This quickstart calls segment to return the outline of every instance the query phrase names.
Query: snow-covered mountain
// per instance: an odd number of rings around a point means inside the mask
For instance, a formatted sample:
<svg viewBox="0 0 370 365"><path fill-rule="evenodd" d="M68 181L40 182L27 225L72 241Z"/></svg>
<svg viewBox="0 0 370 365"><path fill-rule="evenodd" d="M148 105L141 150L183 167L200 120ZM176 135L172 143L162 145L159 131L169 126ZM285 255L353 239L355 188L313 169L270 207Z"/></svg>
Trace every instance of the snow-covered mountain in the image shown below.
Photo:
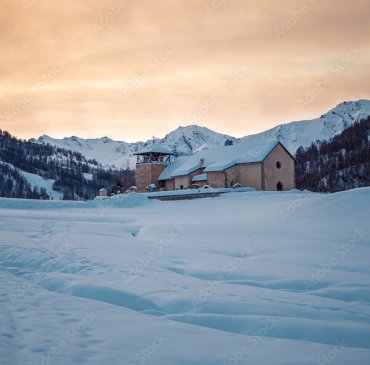
<svg viewBox="0 0 370 365"><path fill-rule="evenodd" d="M244 143L253 142L257 139L261 144L266 143L272 139L278 139L294 154L300 146L306 147L319 140L327 140L342 132L346 128L355 122L370 115L370 100L343 102L317 119L291 122L286 124L281 124L271 129L261 133L244 137L240 139L218 133L207 128L195 125L180 127L168 134L162 139L157 140L160 144L168 146L175 152L181 155L190 155L201 149L221 146L230 143ZM34 141L40 143L49 144L81 153L88 159L95 159L104 166L114 166L118 168L134 168L136 159L133 154L153 141L130 143L119 141L115 141L106 137L95 139L84 139L76 137L72 137L61 139L54 139L48 136L43 136Z"/></svg>
<svg viewBox="0 0 370 365"><path fill-rule="evenodd" d="M20 140L5 131L0 131L0 196L5 197L34 199L45 198L78 200L83 199L87 200L95 198L98 191L101 187L109 188L118 184L125 190L134 183L134 175L132 170L122 174L122 171L114 170L107 171L92 161L87 161L83 155L77 152L48 145Z"/></svg>
<svg viewBox="0 0 370 365"><path fill-rule="evenodd" d="M106 137L94 139L84 139L74 136L61 139L55 139L45 135L44 135L35 140L30 140L38 143L49 144L61 148L75 151L84 155L89 160L94 160L94 159L105 167L109 167L113 166L120 168L134 167L136 159L132 154L137 151L146 145L142 142L134 143L129 143L121 141L116 141Z"/></svg>
<svg viewBox="0 0 370 365"><path fill-rule="evenodd" d="M276 139L282 142L289 151L294 154L300 146L306 147L310 146L313 142L328 140L339 134L345 129L357 121L367 118L370 114L370 100L360 100L356 101L343 102L320 117L312 120L297 121L285 124L281 124L271 129L261 133L244 137L241 142L245 143L254 142L257 138L262 144L271 139Z"/></svg>
<svg viewBox="0 0 370 365"><path fill-rule="evenodd" d="M190 155L202 149L223 146L228 143L234 144L239 142L239 139L228 135L218 133L207 128L195 125L191 125L186 127L180 127L165 136L160 142L162 144L167 146L180 155Z"/></svg>
<svg viewBox="0 0 370 365"><path fill-rule="evenodd" d="M31 141L41 143L48 144L65 149L72 150L81 153L88 159L94 159L105 167L114 166L118 168L134 168L136 163L136 157L132 154L152 143L153 141L129 143L121 141L115 141L107 137L95 139L84 139L74 136L61 139L55 139L45 135ZM239 140L233 137L215 132L205 127L195 125L184 127L180 127L168 134L162 139L156 139L161 144L167 146L173 151L180 155L190 155L201 149L222 146L226 143L237 143Z"/></svg>

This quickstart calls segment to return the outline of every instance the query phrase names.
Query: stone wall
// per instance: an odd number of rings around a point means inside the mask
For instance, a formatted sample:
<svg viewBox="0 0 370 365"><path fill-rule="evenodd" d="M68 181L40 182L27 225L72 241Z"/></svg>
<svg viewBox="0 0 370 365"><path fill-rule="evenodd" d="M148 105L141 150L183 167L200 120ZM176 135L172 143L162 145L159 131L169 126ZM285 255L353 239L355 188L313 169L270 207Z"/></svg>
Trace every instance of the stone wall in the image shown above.
<svg viewBox="0 0 370 365"><path fill-rule="evenodd" d="M167 164L143 163L145 164L140 164L136 165L136 185L138 189L138 192L146 192L146 187L151 184L155 184L158 190L160 186L158 179L160 175L164 170L167 166Z"/></svg>
<svg viewBox="0 0 370 365"><path fill-rule="evenodd" d="M164 186L165 190L174 190L175 188L175 179L170 179L172 180L165 180L164 182Z"/></svg>
<svg viewBox="0 0 370 365"><path fill-rule="evenodd" d="M191 184L191 180L190 175L184 175L182 176L176 176L175 179L175 189L183 189L189 187Z"/></svg>
<svg viewBox="0 0 370 365"><path fill-rule="evenodd" d="M216 188L225 188L225 176L224 172L208 172L208 183L211 187Z"/></svg>
<svg viewBox="0 0 370 365"><path fill-rule="evenodd" d="M202 173L202 171L201 169L197 169L197 170L188 175L179 176L175 177L175 189L181 189L181 187L184 189L191 186L192 184L192 179L193 177Z"/></svg>
<svg viewBox="0 0 370 365"><path fill-rule="evenodd" d="M234 180L234 184L238 182L244 187L250 187L254 188L258 190L263 190L262 181L262 163L250 163L248 164L240 164L236 166L239 173L238 177L239 179L238 181Z"/></svg>
<svg viewBox="0 0 370 365"><path fill-rule="evenodd" d="M231 167L222 172L208 172L208 184L215 188L231 188L234 184L239 183L244 187L251 187L260 190L262 189L262 170L261 163L253 163L249 164L239 164Z"/></svg>

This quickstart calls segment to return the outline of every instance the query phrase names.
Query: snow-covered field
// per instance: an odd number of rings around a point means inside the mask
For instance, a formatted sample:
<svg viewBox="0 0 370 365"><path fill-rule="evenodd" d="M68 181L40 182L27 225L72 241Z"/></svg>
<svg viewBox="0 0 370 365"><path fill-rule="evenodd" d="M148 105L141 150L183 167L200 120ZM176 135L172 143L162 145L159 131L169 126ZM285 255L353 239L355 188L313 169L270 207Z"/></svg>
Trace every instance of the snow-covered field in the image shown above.
<svg viewBox="0 0 370 365"><path fill-rule="evenodd" d="M78 202L0 200L0 365L90 364L218 365L255 364L334 364L353 365L370 364L370 187L331 195L304 193L296 191L280 193L259 192L231 193L220 197L189 201L167 202L151 201L137 194L86 203Z"/></svg>

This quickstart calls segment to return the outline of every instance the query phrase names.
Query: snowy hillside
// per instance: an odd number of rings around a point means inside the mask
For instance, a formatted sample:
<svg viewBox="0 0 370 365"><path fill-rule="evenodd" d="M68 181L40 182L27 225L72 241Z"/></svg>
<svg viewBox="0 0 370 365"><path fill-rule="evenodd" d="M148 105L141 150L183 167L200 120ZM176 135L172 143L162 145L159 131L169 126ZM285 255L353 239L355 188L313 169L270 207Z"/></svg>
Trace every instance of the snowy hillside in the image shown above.
<svg viewBox="0 0 370 365"><path fill-rule="evenodd" d="M370 213L370 187L328 195L294 191L282 193L261 192L231 193L218 198L176 202L153 202L138 194L114 197L106 201L82 202L32 201L0 199L0 361L2 365L33 364L77 365L128 364L225 365L248 364L275 365L329 364L342 365L368 365L370 356L370 237L368 221Z"/></svg>
<svg viewBox="0 0 370 365"><path fill-rule="evenodd" d="M277 139L285 145L291 153L295 153L300 146L307 147L318 140L328 140L340 133L355 122L370 116L370 100L361 100L359 101L342 103L317 119L311 120L293 122L286 124L281 124L267 131L254 135L244 137L241 141L248 143L257 140L263 143L272 139Z"/></svg>
<svg viewBox="0 0 370 365"><path fill-rule="evenodd" d="M228 143L250 142L263 144L273 139L279 139L293 154L301 146L309 146L313 141L329 139L341 132L356 121L370 115L370 100L361 100L359 101L345 102L339 105L317 119L294 122L279 125L267 131L239 139L215 132L207 128L194 125L185 127L180 127L167 135L159 141L181 155L190 155L201 149L222 146ZM76 137L65 138L61 140L42 135L36 142L41 143L49 143L55 146L76 151L82 154L88 159L95 159L104 166L114 166L118 168L134 168L136 159L131 155L152 141L129 143L112 140L106 137L98 139L83 139Z"/></svg>
<svg viewBox="0 0 370 365"><path fill-rule="evenodd" d="M77 200L82 199L94 199L101 187L109 188L119 183L122 189L126 189L134 184L134 173L130 171L112 170L106 171L95 162L86 160L84 156L77 152L48 145L18 139L5 131L0 131L0 196L4 197L36 199L40 198L67 199Z"/></svg>
<svg viewBox="0 0 370 365"><path fill-rule="evenodd" d="M140 142L131 144L129 143L119 141L115 141L107 137L95 139L83 139L75 136L62 139L54 139L45 135L35 140L31 140L35 142L47 144L47 143L57 147L66 149L78 152L85 156L89 161L94 159L105 167L114 166L118 168L128 168L126 167L134 168L137 159L132 154L145 145L144 143Z"/></svg>
<svg viewBox="0 0 370 365"><path fill-rule="evenodd" d="M36 174L30 173L22 170L10 164L5 163L1 161L0 160L0 164L5 164L16 171L23 176L30 185L32 189L36 189L39 191L43 188L48 196L52 199L61 200L63 196L61 193L53 190L53 185L55 181L55 180L44 178Z"/></svg>

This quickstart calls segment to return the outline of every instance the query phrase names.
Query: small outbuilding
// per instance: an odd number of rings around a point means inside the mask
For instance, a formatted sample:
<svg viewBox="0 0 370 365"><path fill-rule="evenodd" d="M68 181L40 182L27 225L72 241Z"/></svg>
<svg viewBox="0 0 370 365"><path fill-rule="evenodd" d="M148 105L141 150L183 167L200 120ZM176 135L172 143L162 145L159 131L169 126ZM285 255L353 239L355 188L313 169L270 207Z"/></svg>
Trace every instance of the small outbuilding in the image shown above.
<svg viewBox="0 0 370 365"><path fill-rule="evenodd" d="M99 196L102 197L108 197L108 190L104 188L103 188L99 190Z"/></svg>

